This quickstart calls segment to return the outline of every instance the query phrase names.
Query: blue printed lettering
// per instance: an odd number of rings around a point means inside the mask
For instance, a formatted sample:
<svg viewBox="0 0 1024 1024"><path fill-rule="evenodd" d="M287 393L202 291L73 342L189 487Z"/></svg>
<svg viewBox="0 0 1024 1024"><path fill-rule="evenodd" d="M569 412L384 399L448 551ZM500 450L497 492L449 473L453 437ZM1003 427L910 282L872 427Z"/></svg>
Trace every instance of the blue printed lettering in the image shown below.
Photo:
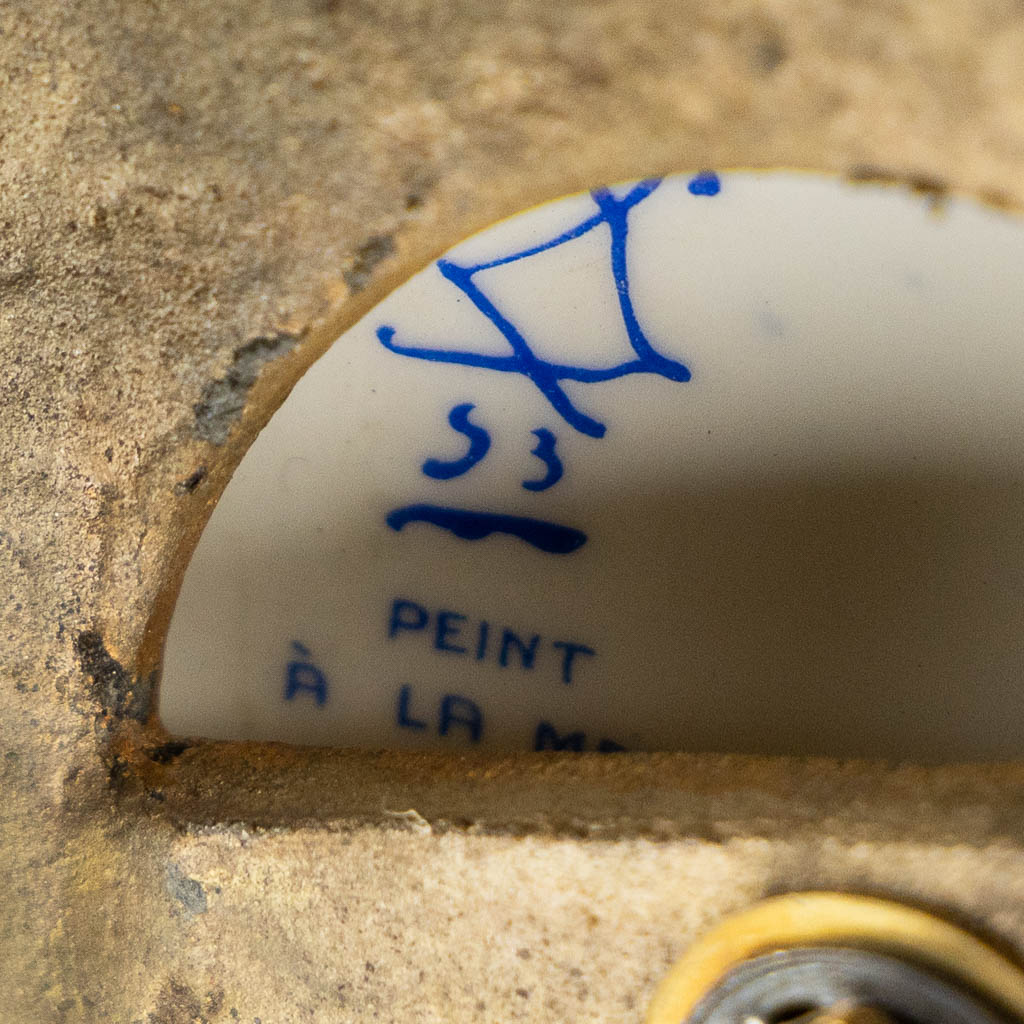
<svg viewBox="0 0 1024 1024"><path fill-rule="evenodd" d="M412 686L405 685L400 688L397 705L396 724L400 727L420 731L427 729L426 723L413 717L410 712L410 705L412 693Z"/></svg>
<svg viewBox="0 0 1024 1024"><path fill-rule="evenodd" d="M579 730L567 733L563 735L549 722L542 720L538 725L535 732L533 749L538 752L546 750L584 752L587 748L587 741L585 732ZM611 739L603 738L596 745L596 751L600 753L609 753L627 751L626 747Z"/></svg>
<svg viewBox="0 0 1024 1024"><path fill-rule="evenodd" d="M388 630L388 638L395 639L401 632L421 636L432 649L447 654L468 655L478 662L492 661L502 668L514 667L524 671L532 671L542 667L566 685L574 683L581 657L596 657L596 651L588 645L564 640L546 640L541 632L528 633L512 628L493 627L487 619L474 619L465 614L448 609L433 610L413 600L399 598L392 601Z"/></svg>
<svg viewBox="0 0 1024 1024"><path fill-rule="evenodd" d="M533 750L537 751L552 750L567 750L583 752L585 743L585 733L578 731L561 736L551 724L542 720L538 725L535 733Z"/></svg>
<svg viewBox="0 0 1024 1024"><path fill-rule="evenodd" d="M507 629L503 631L498 663L503 667L507 667L509 662L509 652L514 647L519 651L520 659L520 665L523 669L532 670L540 639L540 635L534 635L529 642L525 643L519 636L510 630Z"/></svg>
<svg viewBox="0 0 1024 1024"><path fill-rule="evenodd" d="M323 706L328 701L328 686L326 678L319 668L312 661L311 652L299 642L293 642L292 646L295 653L301 660L288 661L285 694L286 701L292 701L301 693L310 693L318 706Z"/></svg>
<svg viewBox="0 0 1024 1024"><path fill-rule="evenodd" d="M481 661L486 657L489 631L489 624L486 620L482 620L479 625L479 630L477 647L476 652L476 660Z"/></svg>
<svg viewBox="0 0 1024 1024"><path fill-rule="evenodd" d="M414 602L402 599L397 599L393 602L388 635L392 639L402 630L417 631L425 628L429 619L429 612Z"/></svg>
<svg viewBox="0 0 1024 1024"><path fill-rule="evenodd" d="M562 668L562 681L567 685L572 683L573 662L576 655L580 654L592 656L596 653L593 649L585 645L570 643L562 641L554 641L552 646L563 651Z"/></svg>
<svg viewBox="0 0 1024 1024"><path fill-rule="evenodd" d="M470 738L473 743L479 742L483 734L484 722L483 713L478 705L468 698L454 694L449 694L444 696L441 703L439 721L439 732L441 736L446 736L454 725L462 726L468 731Z"/></svg>
<svg viewBox="0 0 1024 1024"><path fill-rule="evenodd" d="M465 622L466 616L450 611L438 611L437 618L435 640L435 648L440 651L446 651L459 654L466 654L467 648L449 642L447 637L459 635L461 628L456 622Z"/></svg>

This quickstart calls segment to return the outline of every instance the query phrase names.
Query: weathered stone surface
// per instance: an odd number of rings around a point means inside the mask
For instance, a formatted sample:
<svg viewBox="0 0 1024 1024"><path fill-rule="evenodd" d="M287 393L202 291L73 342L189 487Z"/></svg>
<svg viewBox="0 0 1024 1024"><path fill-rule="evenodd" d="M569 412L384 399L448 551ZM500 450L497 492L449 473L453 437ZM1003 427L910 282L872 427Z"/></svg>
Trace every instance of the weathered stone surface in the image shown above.
<svg viewBox="0 0 1024 1024"><path fill-rule="evenodd" d="M0 7L0 384L0 569L3 639L0 679L0 1015L15 1022L397 1020L636 1020L658 977L694 933L725 911L769 890L823 884L902 895L958 913L1015 949L1024 944L1021 769L919 771L676 757L487 762L175 744L144 718L178 574L219 491L253 435L310 360L388 289L466 233L529 204L589 185L682 168L779 165L891 174L1020 206L1024 196L1024 20L1011 0L952 2L605 0L599 2L168 0L9 0Z"/></svg>

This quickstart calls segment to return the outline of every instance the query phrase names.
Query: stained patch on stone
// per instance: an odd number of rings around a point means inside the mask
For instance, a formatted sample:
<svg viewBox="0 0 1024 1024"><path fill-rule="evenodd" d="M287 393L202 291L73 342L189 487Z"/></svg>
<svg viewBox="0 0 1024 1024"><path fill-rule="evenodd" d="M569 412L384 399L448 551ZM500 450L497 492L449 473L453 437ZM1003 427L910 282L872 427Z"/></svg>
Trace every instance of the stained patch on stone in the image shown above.
<svg viewBox="0 0 1024 1024"><path fill-rule="evenodd" d="M167 893L182 905L186 917L190 918L206 912L207 908L207 899L205 891L201 883L197 880L186 875L177 865L172 863L168 865L166 873L165 886Z"/></svg>
<svg viewBox="0 0 1024 1024"><path fill-rule="evenodd" d="M941 211L950 197L950 188L942 179L927 173L911 171L905 172L868 164L861 164L853 167L848 173L848 179L853 182L904 185L914 193L924 197L935 211Z"/></svg>
<svg viewBox="0 0 1024 1024"><path fill-rule="evenodd" d="M161 764L167 764L171 763L193 745L189 743L181 741L170 741L147 751L147 755L153 762Z"/></svg>
<svg viewBox="0 0 1024 1024"><path fill-rule="evenodd" d="M100 634L94 631L86 631L78 635L74 642L74 647L83 671L92 679L90 694L101 706L106 713L119 718L132 718L142 722L147 720L151 708L152 687L150 682L141 680L134 676L118 661L110 655Z"/></svg>
<svg viewBox="0 0 1024 1024"><path fill-rule="evenodd" d="M367 284L376 266L395 253L395 246L392 237L387 235L375 235L357 249L351 267L343 271L342 275L346 284L352 292L358 292Z"/></svg>
<svg viewBox="0 0 1024 1024"><path fill-rule="evenodd" d="M786 60L787 54L785 43L781 35L775 30L766 31L753 48L752 63L755 69L764 74L770 74Z"/></svg>
<svg viewBox="0 0 1024 1024"><path fill-rule="evenodd" d="M179 495L184 495L193 493L206 477L207 473L207 469L205 465L201 465L191 474L183 480L175 484L174 488L174 492Z"/></svg>
<svg viewBox="0 0 1024 1024"><path fill-rule="evenodd" d="M210 382L204 387L200 401L193 406L195 415L194 434L198 439L219 445L225 442L234 423L241 417L249 392L256 381L263 366L291 350L297 342L295 335L279 333L272 336L256 337L235 351L233 362L224 377Z"/></svg>
<svg viewBox="0 0 1024 1024"><path fill-rule="evenodd" d="M223 990L219 988L208 993L202 998L187 984L171 979L162 989L156 1007L146 1015L146 1024L211 1024L220 1012L224 999Z"/></svg>

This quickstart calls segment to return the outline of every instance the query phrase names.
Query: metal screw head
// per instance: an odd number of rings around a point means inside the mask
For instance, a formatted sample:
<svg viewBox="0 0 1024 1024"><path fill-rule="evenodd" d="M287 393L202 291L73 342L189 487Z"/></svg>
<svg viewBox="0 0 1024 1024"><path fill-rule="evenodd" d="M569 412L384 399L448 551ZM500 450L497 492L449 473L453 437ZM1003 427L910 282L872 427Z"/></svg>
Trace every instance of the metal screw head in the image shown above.
<svg viewBox="0 0 1024 1024"><path fill-rule="evenodd" d="M1009 1024L1009 1020L972 993L916 964L891 956L855 948L825 947L789 949L749 959L735 967L695 1008L683 1024L938 1024Z"/></svg>

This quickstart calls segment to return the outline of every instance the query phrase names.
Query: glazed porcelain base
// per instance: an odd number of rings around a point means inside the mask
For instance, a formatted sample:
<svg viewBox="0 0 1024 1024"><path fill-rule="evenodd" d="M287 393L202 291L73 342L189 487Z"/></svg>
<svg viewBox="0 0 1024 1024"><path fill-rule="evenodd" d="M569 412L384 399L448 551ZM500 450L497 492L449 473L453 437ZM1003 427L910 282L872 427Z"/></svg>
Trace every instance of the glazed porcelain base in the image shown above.
<svg viewBox="0 0 1024 1024"><path fill-rule="evenodd" d="M1024 289L1024 227L1015 219L967 202L936 203L904 189L787 173L686 175L578 195L527 212L471 238L406 283L340 339L299 382L243 459L204 533L184 581L165 651L160 719L175 734L363 747L725 751L909 758L930 761L1019 757L1024 751Z"/></svg>

